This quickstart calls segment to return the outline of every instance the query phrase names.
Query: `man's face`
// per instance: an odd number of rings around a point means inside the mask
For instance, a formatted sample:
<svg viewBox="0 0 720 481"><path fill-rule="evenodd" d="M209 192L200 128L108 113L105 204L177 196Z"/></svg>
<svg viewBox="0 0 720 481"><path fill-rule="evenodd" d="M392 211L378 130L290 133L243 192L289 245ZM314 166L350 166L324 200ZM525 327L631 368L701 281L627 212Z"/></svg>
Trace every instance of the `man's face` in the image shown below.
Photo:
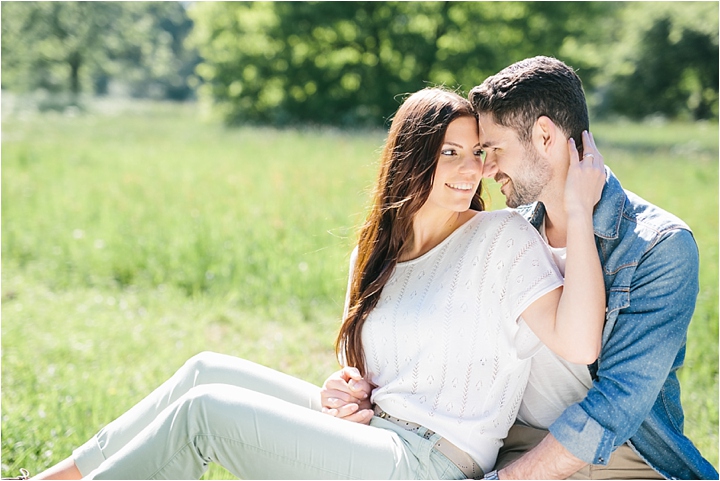
<svg viewBox="0 0 720 481"><path fill-rule="evenodd" d="M533 145L528 145L520 141L514 129L499 125L493 121L491 114L484 113L479 116L480 147L486 152L484 168L484 176L492 178L501 185L501 192L506 198L507 207L515 208L521 205L529 204L538 200L545 186L552 177L552 171L549 163L541 157Z"/></svg>

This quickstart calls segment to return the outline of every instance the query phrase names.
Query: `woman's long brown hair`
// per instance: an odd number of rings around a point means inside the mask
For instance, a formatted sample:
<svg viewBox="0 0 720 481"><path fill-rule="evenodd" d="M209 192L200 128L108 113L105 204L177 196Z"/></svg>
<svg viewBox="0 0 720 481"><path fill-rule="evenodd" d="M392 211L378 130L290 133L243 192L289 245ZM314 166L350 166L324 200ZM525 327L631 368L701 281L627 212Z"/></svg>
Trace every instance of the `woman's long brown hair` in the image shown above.
<svg viewBox="0 0 720 481"><path fill-rule="evenodd" d="M350 288L348 312L341 326L335 345L336 353L345 365L358 367L363 376L367 375L361 336L362 328L369 313L376 306L383 288L390 277L405 247L412 245L413 237L412 223L415 215L427 200L431 190L438 159L448 125L456 118L475 115L469 102L457 94L438 88L428 88L419 91L408 97L394 116L380 160L380 170L373 197L373 205L364 225L359 230L357 259L354 267ZM480 183L469 208L479 211L483 210L482 187Z"/></svg>

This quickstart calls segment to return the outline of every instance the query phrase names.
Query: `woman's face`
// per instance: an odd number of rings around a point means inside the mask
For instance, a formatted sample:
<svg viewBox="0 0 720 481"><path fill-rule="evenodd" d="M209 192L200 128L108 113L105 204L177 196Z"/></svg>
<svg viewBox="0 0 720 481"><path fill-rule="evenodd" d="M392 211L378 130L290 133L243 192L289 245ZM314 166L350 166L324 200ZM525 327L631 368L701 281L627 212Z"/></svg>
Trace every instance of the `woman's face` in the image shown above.
<svg viewBox="0 0 720 481"><path fill-rule="evenodd" d="M448 126L438 160L431 191L424 207L433 207L448 210L454 212L463 212L469 209L473 197L482 179L483 170L477 120L472 117L461 117L452 121Z"/></svg>

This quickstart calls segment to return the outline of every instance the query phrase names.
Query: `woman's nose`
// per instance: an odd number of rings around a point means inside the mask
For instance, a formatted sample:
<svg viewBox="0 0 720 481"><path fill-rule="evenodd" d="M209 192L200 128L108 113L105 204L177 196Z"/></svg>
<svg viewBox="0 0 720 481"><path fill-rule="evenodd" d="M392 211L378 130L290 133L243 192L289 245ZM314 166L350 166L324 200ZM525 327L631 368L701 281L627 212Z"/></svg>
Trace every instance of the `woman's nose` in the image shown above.
<svg viewBox="0 0 720 481"><path fill-rule="evenodd" d="M477 157L473 155L468 155L463 158L459 168L461 173L470 173L474 175L478 175L482 176L483 168L482 163L478 161Z"/></svg>

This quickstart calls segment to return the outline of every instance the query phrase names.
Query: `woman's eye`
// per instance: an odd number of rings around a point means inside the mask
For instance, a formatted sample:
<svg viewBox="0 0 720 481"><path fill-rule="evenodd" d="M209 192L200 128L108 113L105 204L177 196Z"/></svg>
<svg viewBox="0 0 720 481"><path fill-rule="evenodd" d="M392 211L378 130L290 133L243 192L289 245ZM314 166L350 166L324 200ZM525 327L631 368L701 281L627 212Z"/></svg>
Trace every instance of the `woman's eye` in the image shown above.
<svg viewBox="0 0 720 481"><path fill-rule="evenodd" d="M451 156L455 154L455 150L453 149L445 149L440 151L442 155Z"/></svg>
<svg viewBox="0 0 720 481"><path fill-rule="evenodd" d="M486 158L487 154L488 153L484 150L477 150L474 154L475 156L480 157L481 161L484 162Z"/></svg>

